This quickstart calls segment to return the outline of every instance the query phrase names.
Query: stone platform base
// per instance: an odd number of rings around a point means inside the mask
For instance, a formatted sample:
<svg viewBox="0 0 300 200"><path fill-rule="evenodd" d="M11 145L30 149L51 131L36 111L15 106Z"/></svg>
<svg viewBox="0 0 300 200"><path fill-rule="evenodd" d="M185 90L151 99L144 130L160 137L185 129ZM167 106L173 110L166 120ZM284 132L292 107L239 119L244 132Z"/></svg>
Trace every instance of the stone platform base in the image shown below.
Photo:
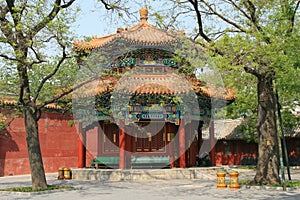
<svg viewBox="0 0 300 200"><path fill-rule="evenodd" d="M196 179L211 180L215 180L217 171L221 167L210 167L204 168L189 168L181 169L183 168L161 169L131 169L126 170L114 169L101 169L81 168L83 169L76 168L72 168L71 171L72 175L72 179L79 180L88 180L111 181L131 181L154 180L161 180L184 179Z"/></svg>

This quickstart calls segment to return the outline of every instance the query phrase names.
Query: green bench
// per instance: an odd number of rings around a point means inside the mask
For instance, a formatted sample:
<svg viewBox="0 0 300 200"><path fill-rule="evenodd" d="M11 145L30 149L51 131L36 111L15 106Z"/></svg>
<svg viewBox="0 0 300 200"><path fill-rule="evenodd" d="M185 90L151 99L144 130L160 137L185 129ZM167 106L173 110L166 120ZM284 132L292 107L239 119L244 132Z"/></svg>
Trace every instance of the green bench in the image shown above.
<svg viewBox="0 0 300 200"><path fill-rule="evenodd" d="M90 164L90 167L93 168L119 168L119 157L109 156L111 157L97 157L92 160Z"/></svg>
<svg viewBox="0 0 300 200"><path fill-rule="evenodd" d="M134 169L149 169L149 168L153 169L170 168L170 157L168 156L132 156L131 159L131 168ZM106 168L104 169L113 168L119 168L119 161L120 161L119 157L113 156L108 156L104 157L104 156L94 158L91 162L90 165L91 168Z"/></svg>
<svg viewBox="0 0 300 200"><path fill-rule="evenodd" d="M131 168L134 169L146 169L153 168L157 169L166 168L170 168L170 157L168 156L134 156L132 157L131 158Z"/></svg>

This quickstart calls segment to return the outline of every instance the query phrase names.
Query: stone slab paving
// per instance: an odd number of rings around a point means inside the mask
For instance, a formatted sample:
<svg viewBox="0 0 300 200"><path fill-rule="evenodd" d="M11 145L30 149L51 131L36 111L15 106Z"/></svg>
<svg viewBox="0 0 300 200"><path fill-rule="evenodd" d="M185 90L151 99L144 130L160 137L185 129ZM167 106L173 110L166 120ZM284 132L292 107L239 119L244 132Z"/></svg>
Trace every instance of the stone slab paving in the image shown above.
<svg viewBox="0 0 300 200"><path fill-rule="evenodd" d="M224 189L216 189L216 180L188 179L135 181L101 181L57 180L57 173L53 174L47 174L47 178L48 184L70 185L74 186L77 190L69 190L50 192L46 192L34 195L21 193L16 193L0 192L0 199L25 199L68 200L86 200L98 199L105 200L134 200L138 199L143 200L165 200L170 199L174 200L213 199L286 199L300 199L300 188L289 191L285 191L273 189L264 189L257 187L251 187L250 189L243 187L240 189L232 189L228 188ZM30 176L26 175L24 176L0 177L0 188L23 186L30 186ZM241 178L252 178L255 172L252 170L239 170ZM292 170L292 178L295 179L300 180L300 170Z"/></svg>

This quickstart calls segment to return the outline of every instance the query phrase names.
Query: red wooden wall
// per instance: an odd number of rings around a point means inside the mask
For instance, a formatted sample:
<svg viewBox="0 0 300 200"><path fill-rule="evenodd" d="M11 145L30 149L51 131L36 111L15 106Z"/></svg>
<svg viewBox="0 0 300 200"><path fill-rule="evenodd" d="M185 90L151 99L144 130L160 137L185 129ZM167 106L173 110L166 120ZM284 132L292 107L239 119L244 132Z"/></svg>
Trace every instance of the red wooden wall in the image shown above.
<svg viewBox="0 0 300 200"><path fill-rule="evenodd" d="M78 134L75 126L70 127L68 124L72 119L72 115L52 112L43 113L39 122L39 127L40 141L44 165L46 173L53 172L57 172L59 167L78 167ZM30 174L29 164L26 143L26 136L23 118L20 117L13 120L9 127L6 128L0 135L0 176L16 175L25 174ZM242 140L219 140L216 145L216 165L251 165L257 158L257 143L248 143ZM102 152L97 146L98 145L96 141L103 140L98 133L98 128L100 132L104 131L99 127L96 127L86 132L87 142L87 147L86 166L88 166L91 160ZM291 139L287 138L287 144L290 164L295 165L300 165L300 138L294 138ZM192 143L186 153L187 159L187 166L191 167L196 165L195 157L197 149L196 143Z"/></svg>
<svg viewBox="0 0 300 200"><path fill-rule="evenodd" d="M247 143L246 141L240 140L219 140L216 144L216 165L251 165L255 164L255 162L257 158L257 151L258 153L257 144L255 143Z"/></svg>
<svg viewBox="0 0 300 200"><path fill-rule="evenodd" d="M77 157L77 143L78 135L75 126L71 127L68 124L72 117L71 115L67 114L44 112L39 121L39 134L44 166L46 172L57 172L59 167L77 167L78 158ZM25 130L23 118L15 118L10 125L0 135L0 176L26 174L30 174L30 171L27 151Z"/></svg>
<svg viewBox="0 0 300 200"><path fill-rule="evenodd" d="M219 140L216 144L216 165L256 165L258 154L258 144L253 142L248 142L241 140ZM289 164L295 166L300 166L300 138L291 138L287 137L286 140L287 149L289 161Z"/></svg>

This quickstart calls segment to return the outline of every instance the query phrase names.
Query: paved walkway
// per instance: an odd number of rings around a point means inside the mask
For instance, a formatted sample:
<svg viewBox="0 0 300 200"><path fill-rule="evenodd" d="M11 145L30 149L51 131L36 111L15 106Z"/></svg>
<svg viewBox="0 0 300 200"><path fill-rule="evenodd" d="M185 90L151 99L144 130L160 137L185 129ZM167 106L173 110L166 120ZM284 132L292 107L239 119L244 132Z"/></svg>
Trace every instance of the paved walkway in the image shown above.
<svg viewBox="0 0 300 200"><path fill-rule="evenodd" d="M76 187L76 190L48 192L46 193L33 195L21 193L14 193L0 192L0 199L27 199L70 200L68 199L77 200L90 200L94 199L109 200L137 200L165 200L169 199L176 200L211 199L279 199L300 199L300 189L295 189L290 191L286 191L271 189L264 189L252 188L248 189L244 187L237 190L227 188L225 189L216 189L216 181L208 180L180 180L164 181L160 180L152 181L140 181L136 182L126 181L119 182L107 181L93 181L57 180L57 173L53 174L47 174L47 178L48 184L71 185ZM29 175L25 175L23 176L0 177L0 188L14 187L19 186L28 186L31 184ZM246 178L253 177L255 171L247 170L241 170L240 172L241 178ZM295 179L300 180L300 170L292 170L292 178Z"/></svg>

